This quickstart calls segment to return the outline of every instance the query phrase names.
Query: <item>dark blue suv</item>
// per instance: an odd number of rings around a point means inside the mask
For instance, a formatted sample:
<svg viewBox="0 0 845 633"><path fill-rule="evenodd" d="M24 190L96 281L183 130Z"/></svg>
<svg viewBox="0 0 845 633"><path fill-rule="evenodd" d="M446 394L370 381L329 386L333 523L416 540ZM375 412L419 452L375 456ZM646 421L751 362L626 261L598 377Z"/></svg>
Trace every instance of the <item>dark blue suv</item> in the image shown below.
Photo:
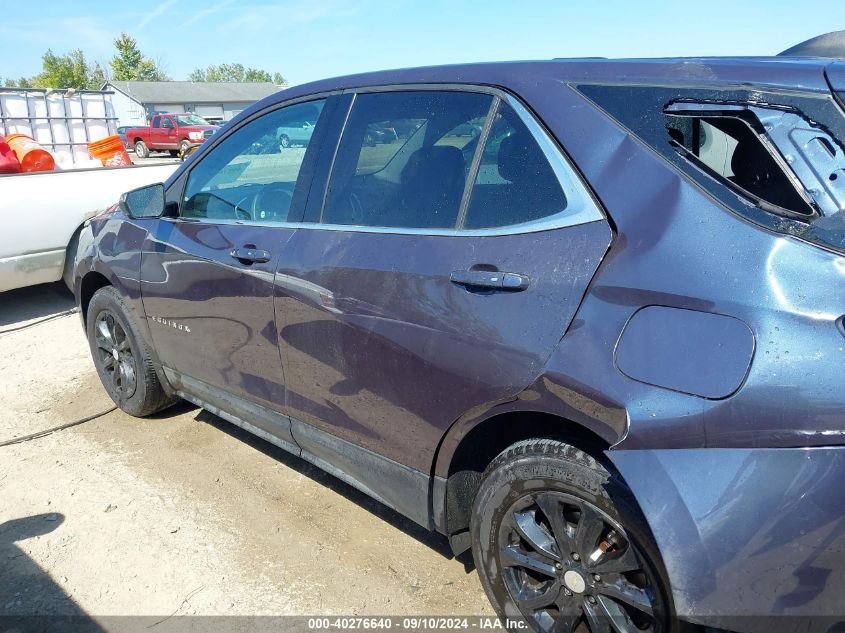
<svg viewBox="0 0 845 633"><path fill-rule="evenodd" d="M834 623L845 617L845 393L845 62L788 58L542 61L409 69L332 79L285 90L250 107L214 136L165 183L127 193L116 207L90 221L81 238L74 285L96 366L107 392L125 412L144 417L184 398L331 472L415 521L447 536L456 554L471 549L483 586L499 615L524 619L535 631L674 631L686 623L744 631L788 629L812 616ZM315 121L310 138L298 146L261 142L298 121Z"/></svg>

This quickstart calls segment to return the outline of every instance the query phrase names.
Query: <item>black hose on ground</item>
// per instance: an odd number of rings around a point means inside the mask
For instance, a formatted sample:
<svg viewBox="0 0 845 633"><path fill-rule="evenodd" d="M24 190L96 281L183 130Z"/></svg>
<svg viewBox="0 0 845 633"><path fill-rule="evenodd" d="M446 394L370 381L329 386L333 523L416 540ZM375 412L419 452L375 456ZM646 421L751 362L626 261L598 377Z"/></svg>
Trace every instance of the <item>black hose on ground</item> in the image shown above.
<svg viewBox="0 0 845 633"><path fill-rule="evenodd" d="M41 324L48 321L72 314L77 313L79 309L75 308L55 314L27 324L3 330L0 330L0 335L22 330Z"/></svg>
<svg viewBox="0 0 845 633"><path fill-rule="evenodd" d="M105 410L95 414L70 422L28 435L0 442L0 447L2 447L25 442L43 437L58 431L62 430L88 422L103 416L118 409L114 406Z"/></svg>
<svg viewBox="0 0 845 633"><path fill-rule="evenodd" d="M40 438L65 429L85 423L103 416L117 409L115 405L103 411L68 423L67 423L24 436L0 442L0 447L12 445ZM42 323L78 312L77 307L72 309L58 313L24 325L4 330L0 330L0 335L29 328Z"/></svg>

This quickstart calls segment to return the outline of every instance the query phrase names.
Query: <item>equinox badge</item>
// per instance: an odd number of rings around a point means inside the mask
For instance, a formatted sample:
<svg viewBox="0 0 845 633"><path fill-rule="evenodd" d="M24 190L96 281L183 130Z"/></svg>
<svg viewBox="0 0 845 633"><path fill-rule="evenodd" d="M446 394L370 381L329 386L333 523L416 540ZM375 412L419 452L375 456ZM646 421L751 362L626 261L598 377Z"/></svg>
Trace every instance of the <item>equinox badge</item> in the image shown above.
<svg viewBox="0 0 845 633"><path fill-rule="evenodd" d="M191 331L189 326L182 324L172 320L156 316L150 316L149 318L154 321L162 325L171 327L178 330L183 332L190 333Z"/></svg>

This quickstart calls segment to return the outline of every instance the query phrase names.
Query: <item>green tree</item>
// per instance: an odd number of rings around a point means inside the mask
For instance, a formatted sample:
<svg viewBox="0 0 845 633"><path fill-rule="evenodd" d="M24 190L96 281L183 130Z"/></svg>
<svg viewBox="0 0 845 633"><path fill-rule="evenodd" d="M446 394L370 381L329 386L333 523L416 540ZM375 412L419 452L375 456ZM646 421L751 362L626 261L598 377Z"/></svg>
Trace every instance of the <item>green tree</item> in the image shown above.
<svg viewBox="0 0 845 633"><path fill-rule="evenodd" d="M108 80L108 75L104 68L97 62L95 62L94 67L90 69L89 78L89 86L93 89L100 90Z"/></svg>
<svg viewBox="0 0 845 633"><path fill-rule="evenodd" d="M56 55L49 48L42 57L42 71L32 79L32 87L41 88L59 88L92 89L91 69L86 61L82 50L77 49L65 55ZM23 82L27 82L23 77L18 86Z"/></svg>
<svg viewBox="0 0 845 633"><path fill-rule="evenodd" d="M246 68L240 63L225 64L210 65L203 69L197 68L189 74L188 80L198 82L272 82L280 85L285 83L283 76L277 72L272 74L262 69Z"/></svg>
<svg viewBox="0 0 845 633"><path fill-rule="evenodd" d="M10 78L6 78L3 84L5 87L18 88L29 88L33 87L31 78L22 77L17 80Z"/></svg>
<svg viewBox="0 0 845 633"><path fill-rule="evenodd" d="M114 41L117 52L110 62L113 79L125 81L166 81L170 79L163 70L152 59L145 57L138 47L136 39L124 32Z"/></svg>

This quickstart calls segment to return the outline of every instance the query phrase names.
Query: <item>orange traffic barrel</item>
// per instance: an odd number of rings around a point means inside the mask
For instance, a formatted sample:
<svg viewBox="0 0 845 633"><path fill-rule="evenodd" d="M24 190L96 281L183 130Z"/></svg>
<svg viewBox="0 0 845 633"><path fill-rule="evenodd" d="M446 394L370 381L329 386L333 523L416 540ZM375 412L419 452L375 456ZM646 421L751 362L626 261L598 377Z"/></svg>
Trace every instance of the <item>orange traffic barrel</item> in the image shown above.
<svg viewBox="0 0 845 633"><path fill-rule="evenodd" d="M104 167L109 167L130 166L132 164L127 152L119 135L113 135L101 140L92 142L88 144L89 153L92 158L100 160Z"/></svg>
<svg viewBox="0 0 845 633"><path fill-rule="evenodd" d="M6 138L7 143L17 157L20 163L20 172L54 171L55 163L53 156L31 137L21 134L12 134Z"/></svg>
<svg viewBox="0 0 845 633"><path fill-rule="evenodd" d="M20 163L17 157L8 144L3 136L0 136L0 174L16 173L20 172Z"/></svg>

